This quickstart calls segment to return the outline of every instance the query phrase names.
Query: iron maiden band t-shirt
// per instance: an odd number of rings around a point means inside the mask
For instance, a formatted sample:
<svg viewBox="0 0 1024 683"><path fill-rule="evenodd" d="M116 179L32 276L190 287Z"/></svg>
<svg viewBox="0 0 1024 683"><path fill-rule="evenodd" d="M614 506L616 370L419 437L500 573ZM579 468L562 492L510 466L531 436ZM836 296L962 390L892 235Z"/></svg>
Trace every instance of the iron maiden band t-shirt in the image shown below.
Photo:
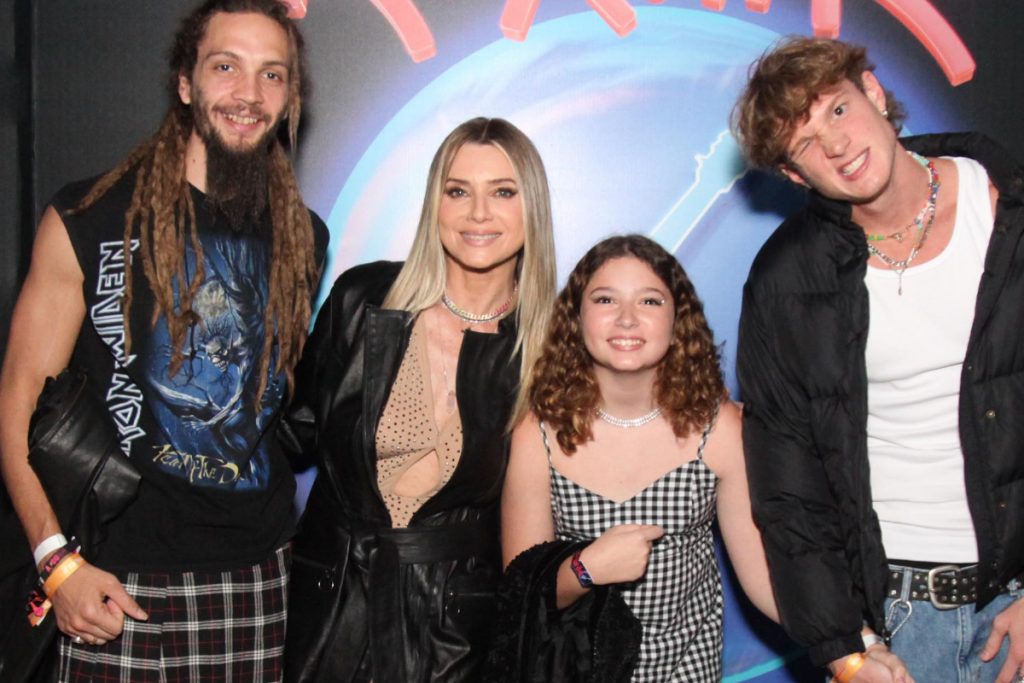
<svg viewBox="0 0 1024 683"><path fill-rule="evenodd" d="M132 259L125 259L124 222L135 181L130 172L94 205L79 214L72 210L93 185L94 179L68 185L57 194L52 204L62 217L83 274L86 313L71 363L85 370L96 393L101 394L118 429L123 449L143 475L138 497L112 524L95 560L104 568L128 570L237 567L258 563L286 541L293 531L292 501L295 481L274 435L286 388L285 378L271 358L267 387L260 402L256 396L266 325L263 317L268 296L271 231L268 212L252 230L232 231L225 216L211 206L201 192L191 188L205 275L191 305L200 318L186 333L182 366L171 374L172 344L165 318L153 319L154 299L139 256L138 230L131 243ZM122 300L126 264L132 263L131 347L127 354ZM313 215L319 259L325 251L327 231L321 220ZM197 268L196 254L186 232L186 283Z"/></svg>

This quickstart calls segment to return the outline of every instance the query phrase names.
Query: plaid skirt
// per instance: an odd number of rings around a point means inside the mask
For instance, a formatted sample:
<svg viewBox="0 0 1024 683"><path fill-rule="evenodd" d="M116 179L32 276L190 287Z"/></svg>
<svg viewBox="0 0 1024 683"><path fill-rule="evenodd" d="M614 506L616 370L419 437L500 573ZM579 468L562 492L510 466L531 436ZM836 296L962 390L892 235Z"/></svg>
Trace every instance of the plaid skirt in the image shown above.
<svg viewBox="0 0 1024 683"><path fill-rule="evenodd" d="M281 680L285 637L286 603L290 550L282 547L265 561L248 568L224 572L130 573L120 576L126 590L149 615L148 621L136 621L126 616L121 636L102 646L76 645L66 636L60 636L59 682L175 683L188 681L275 682Z"/></svg>

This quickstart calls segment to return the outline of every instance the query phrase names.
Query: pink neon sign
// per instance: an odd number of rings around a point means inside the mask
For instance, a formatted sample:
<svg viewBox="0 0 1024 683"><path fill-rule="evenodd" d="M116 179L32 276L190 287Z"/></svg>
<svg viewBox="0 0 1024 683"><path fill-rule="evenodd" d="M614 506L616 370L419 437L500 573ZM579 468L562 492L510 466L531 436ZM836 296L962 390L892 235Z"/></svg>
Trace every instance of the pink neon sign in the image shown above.
<svg viewBox="0 0 1024 683"><path fill-rule="evenodd" d="M874 0L906 27L929 52L942 69L950 83L955 86L971 80L977 68L971 54L951 25L928 0ZM392 26L412 60L417 63L436 55L436 43L428 25L413 0L370 0ZM524 42L532 25L541 0L505 0L498 27L506 38ZM585 0L619 37L627 35L638 26L636 12L628 0ZM817 36L835 38L841 34L842 0L810 0L810 19L813 32ZM281 0L289 6L291 16L301 18L307 14L308 0ZM745 0L746 10L765 14L770 10L771 0ZM723 11L727 0L701 0L701 5L708 10ZM647 0L653 4L660 4L665 0Z"/></svg>

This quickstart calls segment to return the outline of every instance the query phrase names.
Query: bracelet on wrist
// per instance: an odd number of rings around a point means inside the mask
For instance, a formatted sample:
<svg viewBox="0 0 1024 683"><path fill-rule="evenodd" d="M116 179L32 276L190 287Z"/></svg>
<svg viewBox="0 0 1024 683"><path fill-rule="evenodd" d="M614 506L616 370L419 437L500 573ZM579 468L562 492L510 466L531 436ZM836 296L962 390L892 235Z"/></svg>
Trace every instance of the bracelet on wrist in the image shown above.
<svg viewBox="0 0 1024 683"><path fill-rule="evenodd" d="M73 536L72 539L54 552L47 559L45 563L39 571L39 585L42 586L56 567L64 559L70 555L75 554L80 552L80 545Z"/></svg>
<svg viewBox="0 0 1024 683"><path fill-rule="evenodd" d="M853 653L844 659L842 668L834 674L833 680L837 683L850 683L853 678L856 674L864 665L866 661L865 656L861 653Z"/></svg>
<svg viewBox="0 0 1024 683"><path fill-rule="evenodd" d="M36 568L40 566L50 553L67 545L68 541L62 533L57 533L46 538L35 547L33 551L33 556Z"/></svg>
<svg viewBox="0 0 1024 683"><path fill-rule="evenodd" d="M570 566L582 588L591 588L593 585L593 580L591 576L580 558L582 550L577 550L572 556Z"/></svg>
<svg viewBox="0 0 1024 683"><path fill-rule="evenodd" d="M65 557L54 567L44 582L43 587L43 591L48 598L53 596L66 580L74 573L85 564L85 560L76 552Z"/></svg>
<svg viewBox="0 0 1024 683"><path fill-rule="evenodd" d="M872 632L867 633L862 633L862 640L865 652L871 647L878 644L886 644L883 638L877 634Z"/></svg>

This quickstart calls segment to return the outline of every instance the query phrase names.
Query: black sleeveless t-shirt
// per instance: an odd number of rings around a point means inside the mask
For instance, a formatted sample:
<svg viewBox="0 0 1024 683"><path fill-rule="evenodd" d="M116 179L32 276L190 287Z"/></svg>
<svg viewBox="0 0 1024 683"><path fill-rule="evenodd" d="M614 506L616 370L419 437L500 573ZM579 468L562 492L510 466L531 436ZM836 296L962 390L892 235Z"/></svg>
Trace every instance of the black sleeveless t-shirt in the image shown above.
<svg viewBox="0 0 1024 683"><path fill-rule="evenodd" d="M138 497L112 524L94 562L107 569L149 571L234 568L257 563L287 541L294 529L292 502L295 485L290 468L274 436L286 390L285 378L272 359L267 389L258 403L259 368L263 347L271 249L269 215L252 231L235 232L198 190L192 189L204 269L203 283L193 297L192 308L202 319L187 331L182 366L174 376L169 373L172 345L164 317L153 321L154 299L142 267L138 239L132 241L131 351L125 356L125 324L121 302L125 284L124 223L134 185L134 174L129 173L95 204L80 214L72 210L93 185L94 179L71 184L59 191L52 203L61 216L83 273L86 313L71 362L87 372L93 387L102 395L118 429L123 449L143 475ZM327 227L313 214L318 262L326 251ZM186 282L196 270L196 256L186 237Z"/></svg>

